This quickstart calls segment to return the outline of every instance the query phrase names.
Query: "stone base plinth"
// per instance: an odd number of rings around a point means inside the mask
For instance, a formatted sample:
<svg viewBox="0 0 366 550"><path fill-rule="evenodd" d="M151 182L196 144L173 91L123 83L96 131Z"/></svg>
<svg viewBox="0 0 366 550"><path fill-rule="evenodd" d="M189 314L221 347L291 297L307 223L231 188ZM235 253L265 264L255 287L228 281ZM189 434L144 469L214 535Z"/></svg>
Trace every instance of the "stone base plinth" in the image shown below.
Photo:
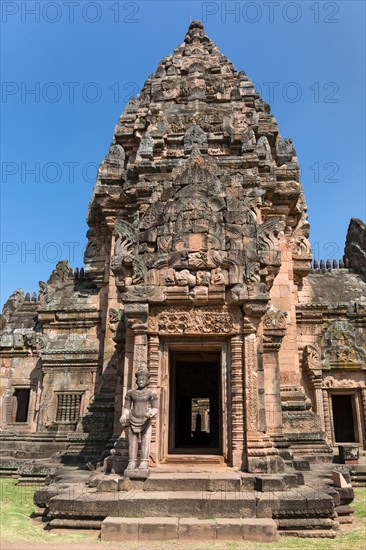
<svg viewBox="0 0 366 550"><path fill-rule="evenodd" d="M342 517L342 524L351 521L352 509L350 505L354 497L352 487L329 487L329 475L323 482L317 475L307 471L305 483L299 490L299 484L304 483L303 474L294 472L279 474L251 474L229 469L225 471L179 472L151 471L148 479L132 479L111 474L98 479L97 492L94 486L86 488L84 483L54 484L36 491L35 502L39 507L47 509L47 518L51 525L59 525L66 520L65 527L85 526L109 518L106 523L104 540L126 540L130 537L135 540L160 540L182 538L189 540L255 540L264 542L273 540L276 534L272 521L275 521L280 534L298 531L305 536L332 536L339 526L335 513ZM150 527L154 532L150 536Z"/></svg>
<svg viewBox="0 0 366 550"><path fill-rule="evenodd" d="M107 517L101 524L101 539L105 541L155 540L181 540L192 541L239 540L265 542L274 542L277 538L277 529L275 521L269 518L253 519L241 519L228 518L216 520L209 519L166 517L125 518L117 517Z"/></svg>
<svg viewBox="0 0 366 550"><path fill-rule="evenodd" d="M137 468L135 469L126 469L124 472L124 477L126 477L130 479L140 480L144 480L148 478L149 476L149 469Z"/></svg>
<svg viewBox="0 0 366 550"><path fill-rule="evenodd" d="M359 458L359 446L354 444L344 444L338 446L339 452L339 458L341 463L344 464L358 464Z"/></svg>

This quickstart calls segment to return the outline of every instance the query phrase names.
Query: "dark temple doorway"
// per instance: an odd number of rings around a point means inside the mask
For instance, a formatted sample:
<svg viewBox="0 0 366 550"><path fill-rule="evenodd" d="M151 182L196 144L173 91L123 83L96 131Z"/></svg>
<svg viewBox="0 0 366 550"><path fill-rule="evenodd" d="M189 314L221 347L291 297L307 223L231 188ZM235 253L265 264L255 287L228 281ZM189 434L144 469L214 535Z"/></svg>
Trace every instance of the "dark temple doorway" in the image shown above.
<svg viewBox="0 0 366 550"><path fill-rule="evenodd" d="M196 353L188 354L178 353L171 356L170 397L169 453L194 454L222 454L222 430L220 364L220 355L215 353L205 354Z"/></svg>
<svg viewBox="0 0 366 550"><path fill-rule="evenodd" d="M28 413L30 394L30 388L16 388L14 394L16 401L16 410L15 423L26 423L28 418Z"/></svg>
<svg viewBox="0 0 366 550"><path fill-rule="evenodd" d="M354 422L353 399L353 395L332 395L332 404L334 428L335 440L337 442L356 442Z"/></svg>

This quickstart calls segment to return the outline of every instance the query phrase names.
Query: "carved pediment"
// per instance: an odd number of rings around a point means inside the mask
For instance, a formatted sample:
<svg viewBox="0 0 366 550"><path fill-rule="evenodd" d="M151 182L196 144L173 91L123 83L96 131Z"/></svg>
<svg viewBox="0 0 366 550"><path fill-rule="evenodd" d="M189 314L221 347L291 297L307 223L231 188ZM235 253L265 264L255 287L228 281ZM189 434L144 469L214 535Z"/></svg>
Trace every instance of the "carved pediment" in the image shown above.
<svg viewBox="0 0 366 550"><path fill-rule="evenodd" d="M328 376L324 378L322 383L322 387L327 388L340 388L344 389L351 388L365 388L366 386L365 381L358 381L354 379L338 379L332 376Z"/></svg>
<svg viewBox="0 0 366 550"><path fill-rule="evenodd" d="M365 343L361 336L356 331L352 324L347 320L335 320L327 324L322 336L322 347L323 353L322 362L323 368L327 369L334 368L366 368L366 358Z"/></svg>

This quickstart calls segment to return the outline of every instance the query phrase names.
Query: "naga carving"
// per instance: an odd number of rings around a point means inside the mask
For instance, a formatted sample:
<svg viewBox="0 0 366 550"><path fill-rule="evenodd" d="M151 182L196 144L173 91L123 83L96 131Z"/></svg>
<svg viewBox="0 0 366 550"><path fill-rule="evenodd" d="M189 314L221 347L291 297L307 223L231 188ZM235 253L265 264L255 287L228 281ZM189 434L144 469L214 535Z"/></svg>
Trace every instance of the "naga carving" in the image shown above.
<svg viewBox="0 0 366 550"><path fill-rule="evenodd" d="M145 271L144 267L138 258L138 239L137 232L133 226L124 220L117 220L115 226L115 234L116 238L115 242L114 255L112 259L111 266L116 278L117 285L122 289L129 285L136 285L143 284L145 280Z"/></svg>
<svg viewBox="0 0 366 550"><path fill-rule="evenodd" d="M309 383L309 387L313 389L321 384L322 377L321 351L318 345L309 344L304 347L303 354L303 368L306 374Z"/></svg>
<svg viewBox="0 0 366 550"><path fill-rule="evenodd" d="M311 268L312 253L310 243L308 239L310 228L305 210L302 214L298 224L292 234L290 244L292 252L293 265L296 276L302 278L307 275Z"/></svg>
<svg viewBox="0 0 366 550"><path fill-rule="evenodd" d="M279 267L281 262L281 256L279 244L280 234L285 229L285 221L281 218L271 218L258 226L257 231L258 241L258 253L261 263L265 265Z"/></svg>
<svg viewBox="0 0 366 550"><path fill-rule="evenodd" d="M286 329L287 325L287 312L279 310L272 308L267 312L263 318L263 325L265 330L281 330Z"/></svg>

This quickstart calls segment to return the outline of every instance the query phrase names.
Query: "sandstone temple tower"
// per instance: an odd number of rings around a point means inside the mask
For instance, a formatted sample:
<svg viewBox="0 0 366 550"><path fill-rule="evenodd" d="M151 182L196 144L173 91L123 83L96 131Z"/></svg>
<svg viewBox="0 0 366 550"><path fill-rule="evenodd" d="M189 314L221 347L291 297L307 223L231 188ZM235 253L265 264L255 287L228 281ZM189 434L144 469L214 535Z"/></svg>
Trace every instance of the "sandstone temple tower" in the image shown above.
<svg viewBox="0 0 366 550"><path fill-rule="evenodd" d="M281 137L275 118L244 72L238 72L207 36L201 23L192 21L182 45L160 63L139 94L128 103L117 124L110 149L100 167L88 213L88 243L85 255L85 268L73 272L65 261L59 263L46 283L41 283L39 296L16 291L5 304L1 321L1 444L4 453L20 456L49 456L58 452L64 461L97 460L118 440L122 455L126 444L119 422L124 396L134 383L134 373L145 366L151 373L151 387L159 394L159 414L153 426L150 466L166 464L224 464L249 472L278 472L292 457L333 457L333 447L342 442L354 442L365 448L366 385L365 381L366 299L366 266L365 225L357 219L351 221L344 261L319 265L312 263L306 203L295 149L291 139Z"/></svg>

